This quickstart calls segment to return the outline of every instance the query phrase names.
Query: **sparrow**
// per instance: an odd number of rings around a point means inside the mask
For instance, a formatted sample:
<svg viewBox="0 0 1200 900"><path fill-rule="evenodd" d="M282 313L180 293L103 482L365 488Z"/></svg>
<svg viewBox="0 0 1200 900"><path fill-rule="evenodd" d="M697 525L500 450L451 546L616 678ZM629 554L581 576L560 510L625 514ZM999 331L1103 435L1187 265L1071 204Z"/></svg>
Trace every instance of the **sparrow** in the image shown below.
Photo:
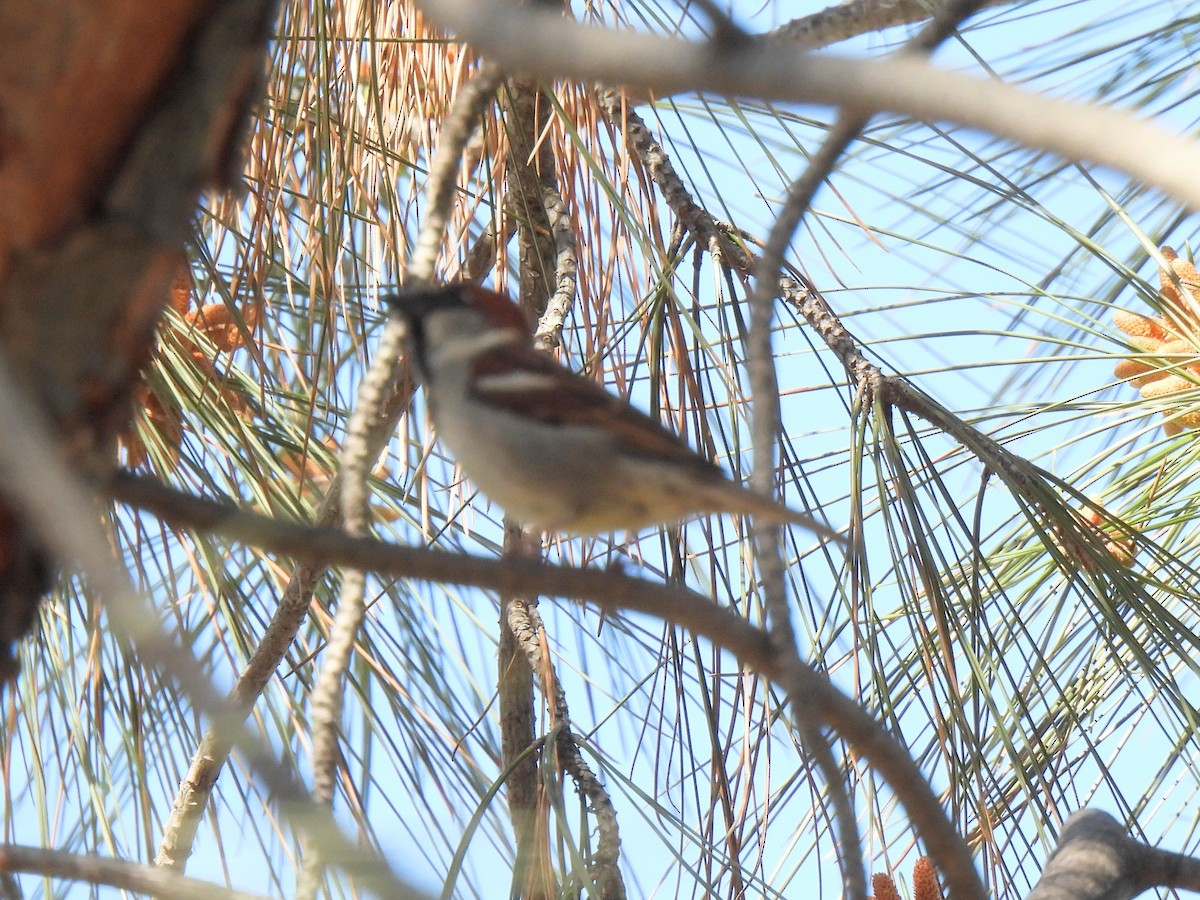
<svg viewBox="0 0 1200 900"><path fill-rule="evenodd" d="M699 515L721 513L748 515L801 526L824 538L845 544L845 539L817 520L740 486L656 420L532 346L531 325L519 306L502 294L463 282L384 296L385 303L404 321L409 358L424 386L436 433L465 473L483 493L524 526L581 537L676 522Z"/></svg>

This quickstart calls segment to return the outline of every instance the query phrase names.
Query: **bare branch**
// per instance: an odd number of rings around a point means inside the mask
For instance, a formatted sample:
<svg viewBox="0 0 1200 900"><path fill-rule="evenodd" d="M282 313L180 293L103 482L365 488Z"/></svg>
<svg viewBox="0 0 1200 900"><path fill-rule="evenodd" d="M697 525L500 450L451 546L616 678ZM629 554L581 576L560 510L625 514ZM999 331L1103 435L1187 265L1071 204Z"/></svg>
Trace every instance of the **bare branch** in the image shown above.
<svg viewBox="0 0 1200 900"><path fill-rule="evenodd" d="M913 59L864 60L798 53L790 46L757 43L715 47L684 40L573 23L558 15L494 0L486 4L470 0L423 0L423 6L446 27L515 71L615 84L634 84L665 92L695 90L780 101L809 102L851 106L863 112L890 110L930 121L948 120L994 133L1031 147L1053 151L1071 160L1090 160L1130 174L1167 192L1195 209L1200 209L1200 184L1193 176L1200 167L1200 151L1193 143L1127 113L1040 96L995 81L967 76Z"/></svg>
<svg viewBox="0 0 1200 900"><path fill-rule="evenodd" d="M1200 861L1182 854L1165 851L1134 840L1120 823L1107 813L1085 808L1072 814L1063 827L1057 844L1028 900L1127 900L1155 887L1200 892Z"/></svg>
<svg viewBox="0 0 1200 900"><path fill-rule="evenodd" d="M340 564L391 575L486 588L513 594L556 596L592 603L607 611L629 610L653 616L684 628L733 653L744 665L792 692L796 692L824 725L833 729L880 773L908 812L909 818L948 881L962 884L974 871L969 854L940 806L923 773L901 745L865 711L802 661L780 659L767 635L734 612L697 593L612 572L570 569L517 559L498 560L390 545L347 535L339 529L310 527L276 520L182 493L146 477L122 474L111 483L111 491L122 501L153 513L171 525L200 529L319 565Z"/></svg>
<svg viewBox="0 0 1200 900"><path fill-rule="evenodd" d="M820 48L858 36L902 25L916 23L930 18L931 4L926 0L847 0L815 13L795 19L763 35L761 39L787 41L809 50ZM1011 4L1017 0L983 0L979 8Z"/></svg>
<svg viewBox="0 0 1200 900"><path fill-rule="evenodd" d="M630 609L669 619L700 635L719 642L722 634L731 629L739 646L752 649L752 656L761 664L771 654L764 634L740 616L697 592L661 585L609 571L604 572L553 566L531 560L493 559L385 543L371 538L349 536L340 528L312 526L274 519L224 503L197 497L162 484L154 478L128 473L117 473L107 487L118 501L152 513L174 527L191 528L298 560L315 568L338 566L359 568L385 575L480 587L513 594L536 594L574 598L609 610Z"/></svg>
<svg viewBox="0 0 1200 900"><path fill-rule="evenodd" d="M736 270L745 275L753 271L753 259L722 232L713 216L696 201L678 173L665 150L621 91L614 88L601 86L596 91L597 102L610 123L621 130L627 145L640 161L661 193L665 201L687 231L694 235L698 243L706 247L718 241L725 255Z"/></svg>
<svg viewBox="0 0 1200 900"><path fill-rule="evenodd" d="M559 892L553 878L545 832L536 826L544 810L538 806L542 795L539 773L539 758L545 748L543 743L536 741L534 674L543 672L548 662L541 652L540 635L531 622L529 609L536 610L537 594L502 594L500 600L500 612L497 660L497 701L499 709L502 765L507 774L505 781L506 798L517 849L513 870L513 891L532 900L553 897ZM540 538L525 533L521 526L505 521L504 558L539 560L541 551Z"/></svg>
<svg viewBox="0 0 1200 900"><path fill-rule="evenodd" d="M550 351L561 341L562 323L576 296L578 267L575 235L560 190L556 156L546 136L551 122L551 98L535 78L514 79L505 93L505 130L510 148L505 163L508 179L505 208L518 225L520 304L538 321L534 342L541 350ZM550 847L546 830L538 827L547 812L546 784L540 779L536 757L527 751L533 746L535 717L533 679L559 687L556 692L546 690L552 715L557 723L556 696L565 703L551 658L541 650L546 636L537 609L537 594L501 596L498 693L501 716L503 766L510 772L506 782L510 814L517 840L516 884L523 884L522 895L534 898L555 896L559 891L549 859ZM600 854L609 863L596 866L595 873L602 884L601 896L624 897L624 887L617 864L617 845L602 845ZM505 556L540 558L541 539L506 519ZM557 729L555 761L560 772L577 749L564 721Z"/></svg>
<svg viewBox="0 0 1200 900"><path fill-rule="evenodd" d="M377 424L393 394L401 363L404 336L401 322L389 316L370 365L360 384L355 408L349 420L341 458L341 510L343 525L349 535L365 535L368 530L368 470L387 440L378 440ZM343 681L365 610L363 571L352 568L344 571L336 616L311 700L313 745L314 800L332 805L338 760ZM409 273L411 280L421 282L431 279L441 248L464 149L485 106L491 102L500 76L495 67L486 67L462 90L445 122L437 154L431 168L426 216ZM297 888L299 898L315 898L321 879L321 847L311 843Z"/></svg>
<svg viewBox="0 0 1200 900"><path fill-rule="evenodd" d="M747 343L747 364L754 400L755 485L760 492L774 491L773 478L780 423L780 404L771 339L775 307L786 250L818 189L868 121L866 116L854 109L843 109L818 152L812 158L804 173L791 186L767 238L755 270L754 287L750 295L750 332ZM861 844L852 804L826 738L801 701L802 693L790 697L805 746L825 775L839 833L840 855L845 891L852 898L866 897L866 883ZM780 547L780 529L756 521L754 530L757 561L763 578L763 590L774 646L784 660L799 662L786 592L785 566ZM933 21L904 49L909 53L929 53L978 7L979 0L951 0L939 10ZM972 866L969 871L959 868L945 874L954 895L985 897L983 886ZM795 677L802 682L804 669L795 665Z"/></svg>
<svg viewBox="0 0 1200 900"><path fill-rule="evenodd" d="M590 861L590 874L598 896L604 900L623 900L627 893L619 866L620 831L615 809L606 789L585 761L579 747L579 739L571 729L568 699L553 663L545 652L545 628L536 604L516 598L506 602L501 637L502 643L506 637L519 648L526 662L525 671L536 673L549 707L555 738L553 747L558 770L570 776L579 792L588 799L597 822L597 848ZM525 685L530 683L526 674Z"/></svg>
<svg viewBox="0 0 1200 900"><path fill-rule="evenodd" d="M263 896L229 889L217 884L183 876L171 870L117 859L68 853L64 851L13 845L0 845L0 873L31 873L45 878L86 882L94 887L106 886L122 890L153 895L164 900L264 900Z"/></svg>
<svg viewBox="0 0 1200 900"><path fill-rule="evenodd" d="M367 887L390 896L416 896L416 892L399 880L384 861L361 849L345 837L326 810L313 803L295 773L278 761L268 745L245 726L243 712L217 689L198 661L167 634L155 613L113 558L108 540L101 531L89 493L54 442L44 418L18 390L5 364L0 360L0 419L8 426L0 431L0 486L32 525L40 538L59 560L71 560L102 601L114 629L136 649L139 664L171 678L191 704L211 720L211 730L225 746L237 745L299 833L320 842L329 859Z"/></svg>
<svg viewBox="0 0 1200 900"><path fill-rule="evenodd" d="M867 892L861 841L843 773L837 765L831 747L804 699L808 691L803 688L811 672L800 659L792 624L786 586L786 567L781 550L781 528L774 524L753 522L755 558L762 580L762 589L772 644L791 681L803 687L788 696L805 750L818 766L825 780L839 835L839 860L846 895L852 900L865 900ZM759 492L769 496L774 490L775 455L779 440L780 412L779 393L771 342L771 331L774 318L774 292L768 286L779 280L760 259L760 268L750 300L750 329L747 341L747 368L754 401L753 423L754 467L751 484Z"/></svg>

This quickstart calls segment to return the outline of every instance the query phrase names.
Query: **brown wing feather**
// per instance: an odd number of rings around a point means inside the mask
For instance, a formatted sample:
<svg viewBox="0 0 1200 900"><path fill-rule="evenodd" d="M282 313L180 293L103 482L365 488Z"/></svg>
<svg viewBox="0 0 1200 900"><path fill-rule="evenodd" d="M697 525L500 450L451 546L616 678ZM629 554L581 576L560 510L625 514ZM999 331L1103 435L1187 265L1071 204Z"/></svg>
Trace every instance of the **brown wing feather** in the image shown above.
<svg viewBox="0 0 1200 900"><path fill-rule="evenodd" d="M679 463L689 463L720 478L725 477L719 468L698 455L683 441L651 417L628 404L592 380L567 370L545 353L520 345L510 344L497 347L480 354L473 363L477 395L492 404L546 425L560 425L610 427L627 452ZM548 395L545 386L552 377L556 388ZM516 370L529 377L505 379ZM538 376L547 379L540 383Z"/></svg>

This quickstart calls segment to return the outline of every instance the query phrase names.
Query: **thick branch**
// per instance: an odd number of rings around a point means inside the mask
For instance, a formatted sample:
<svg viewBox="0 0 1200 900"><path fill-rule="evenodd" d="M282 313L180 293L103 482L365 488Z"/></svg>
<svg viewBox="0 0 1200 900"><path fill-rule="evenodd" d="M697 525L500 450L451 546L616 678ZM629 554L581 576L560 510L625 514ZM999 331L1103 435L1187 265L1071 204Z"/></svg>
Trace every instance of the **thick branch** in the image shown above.
<svg viewBox="0 0 1200 900"><path fill-rule="evenodd" d="M128 398L151 351L155 329L172 281L183 265L182 242L190 226L200 188L228 182L229 160L256 94L273 0L174 3L167 9L135 0L59 1L47 4L3 3L0 12L0 342L14 378L47 414L62 445L71 448L74 465L106 465L113 439L131 420ZM12 673L8 645L32 622L34 605L53 579L45 551L27 540L25 524L0 505L0 676Z"/></svg>
<svg viewBox="0 0 1200 900"><path fill-rule="evenodd" d="M1027 900L1127 900L1155 887L1200 892L1200 861L1181 854L1165 851L1132 839L1122 825L1106 813L1091 809L1083 809L1073 813L1062 828L1057 846Z"/></svg>

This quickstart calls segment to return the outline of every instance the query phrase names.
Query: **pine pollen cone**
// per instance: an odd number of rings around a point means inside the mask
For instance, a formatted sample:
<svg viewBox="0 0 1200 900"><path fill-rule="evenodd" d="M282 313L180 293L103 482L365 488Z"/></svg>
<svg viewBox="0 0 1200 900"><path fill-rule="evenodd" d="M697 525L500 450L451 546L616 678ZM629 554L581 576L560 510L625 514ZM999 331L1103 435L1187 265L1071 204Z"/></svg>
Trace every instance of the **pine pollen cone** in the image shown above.
<svg viewBox="0 0 1200 900"><path fill-rule="evenodd" d="M1160 268L1160 287L1163 315L1150 317L1124 310L1115 310L1113 316L1114 324L1128 336L1128 343L1150 359L1140 356L1123 360L1114 368L1114 374L1138 388L1143 399L1158 399L1200 387L1200 274L1189 260L1179 258L1172 248L1164 246L1160 251L1170 266L1170 270ZM1163 430L1172 436L1185 428L1200 428L1200 408L1191 405L1163 412L1168 417Z"/></svg>

